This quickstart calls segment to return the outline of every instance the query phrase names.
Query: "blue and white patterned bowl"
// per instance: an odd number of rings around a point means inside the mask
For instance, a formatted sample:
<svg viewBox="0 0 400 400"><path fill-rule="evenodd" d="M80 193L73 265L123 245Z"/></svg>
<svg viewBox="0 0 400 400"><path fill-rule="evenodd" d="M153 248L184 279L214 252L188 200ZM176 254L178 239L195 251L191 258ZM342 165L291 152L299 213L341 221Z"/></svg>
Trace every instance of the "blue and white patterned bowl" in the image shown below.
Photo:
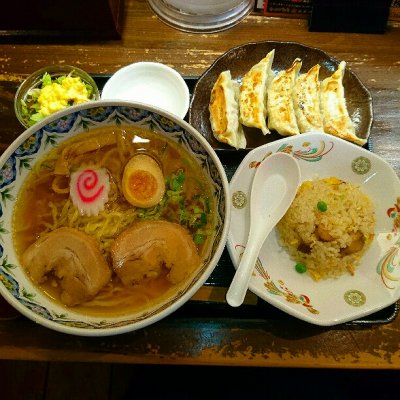
<svg viewBox="0 0 400 400"><path fill-rule="evenodd" d="M228 182L223 167L214 151L202 135L184 121L167 112L139 103L116 101L98 101L71 107L51 116L27 130L9 146L0 159L0 292L7 301L23 315L44 326L65 333L86 336L101 336L118 334L142 328L158 321L170 314L191 298L207 279L215 267L225 246L230 218L230 205L228 193ZM208 256L197 275L181 292L154 308L138 315L111 318L107 317L93 317L79 314L52 302L33 285L19 264L13 245L12 224L13 208L21 186L37 159L63 141L73 136L91 129L108 126L115 126L120 124L143 127L169 137L191 152L197 160L200 166L211 179L217 203L217 223L214 242Z"/></svg>

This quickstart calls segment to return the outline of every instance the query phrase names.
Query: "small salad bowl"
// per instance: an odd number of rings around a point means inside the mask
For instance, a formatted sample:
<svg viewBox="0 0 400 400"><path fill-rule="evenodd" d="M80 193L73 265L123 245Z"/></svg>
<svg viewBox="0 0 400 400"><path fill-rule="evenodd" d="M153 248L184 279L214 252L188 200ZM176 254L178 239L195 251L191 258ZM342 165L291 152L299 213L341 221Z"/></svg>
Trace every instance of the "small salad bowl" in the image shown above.
<svg viewBox="0 0 400 400"><path fill-rule="evenodd" d="M33 73L24 80L17 90L14 101L14 107L17 118L24 127L28 128L46 117L71 106L94 100L100 100L100 94L96 83L88 73L81 69L74 66L64 65L52 65L40 69ZM66 76L74 79L65 81ZM41 103L37 101L42 94ZM41 91L47 86L44 93Z"/></svg>

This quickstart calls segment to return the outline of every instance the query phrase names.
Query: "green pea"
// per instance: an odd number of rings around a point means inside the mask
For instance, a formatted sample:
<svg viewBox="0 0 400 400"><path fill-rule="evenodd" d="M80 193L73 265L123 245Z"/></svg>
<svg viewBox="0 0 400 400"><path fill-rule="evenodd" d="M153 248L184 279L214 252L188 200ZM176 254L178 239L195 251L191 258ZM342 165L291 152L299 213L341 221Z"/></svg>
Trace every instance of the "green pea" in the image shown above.
<svg viewBox="0 0 400 400"><path fill-rule="evenodd" d="M301 262L300 262L295 265L295 270L299 273L305 273L307 270L307 268L305 264Z"/></svg>
<svg viewBox="0 0 400 400"><path fill-rule="evenodd" d="M319 211L323 212L327 211L327 205L324 201L320 201L317 203L317 207Z"/></svg>

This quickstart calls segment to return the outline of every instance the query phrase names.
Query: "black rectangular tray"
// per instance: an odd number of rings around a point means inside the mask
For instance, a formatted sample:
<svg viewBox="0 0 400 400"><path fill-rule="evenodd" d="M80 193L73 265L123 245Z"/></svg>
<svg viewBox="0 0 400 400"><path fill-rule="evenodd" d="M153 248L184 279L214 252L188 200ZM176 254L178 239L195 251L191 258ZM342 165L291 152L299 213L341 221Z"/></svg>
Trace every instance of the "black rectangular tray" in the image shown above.
<svg viewBox="0 0 400 400"><path fill-rule="evenodd" d="M220 318L227 318L251 320L261 320L296 319L287 314L258 297L250 292L246 296L244 303L241 307L236 308L229 306L225 300L225 294L235 273L235 269L229 255L226 247L217 265L210 277L196 295L188 302L179 309L173 313L173 318L209 318L216 321ZM366 317L342 324L343 325L358 326L389 323L394 320L399 312L399 305L397 302L385 308ZM219 151L217 148L216 152L224 168L229 181L247 152L245 151L229 152ZM93 76L101 93L101 91L109 76L99 75ZM196 77L184 77L191 94L197 81ZM372 151L371 144L367 143L365 147Z"/></svg>

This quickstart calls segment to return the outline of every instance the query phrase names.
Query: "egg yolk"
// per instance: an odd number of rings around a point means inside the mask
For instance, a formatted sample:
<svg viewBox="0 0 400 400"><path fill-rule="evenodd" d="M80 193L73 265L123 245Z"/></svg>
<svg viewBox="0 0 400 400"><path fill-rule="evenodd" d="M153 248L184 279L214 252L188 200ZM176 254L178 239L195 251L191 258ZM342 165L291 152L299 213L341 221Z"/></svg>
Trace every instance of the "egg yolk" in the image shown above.
<svg viewBox="0 0 400 400"><path fill-rule="evenodd" d="M135 193L135 197L139 200L147 200L153 197L157 190L157 182L153 175L146 171L142 170L138 170L129 176L128 180L127 189L131 192Z"/></svg>

